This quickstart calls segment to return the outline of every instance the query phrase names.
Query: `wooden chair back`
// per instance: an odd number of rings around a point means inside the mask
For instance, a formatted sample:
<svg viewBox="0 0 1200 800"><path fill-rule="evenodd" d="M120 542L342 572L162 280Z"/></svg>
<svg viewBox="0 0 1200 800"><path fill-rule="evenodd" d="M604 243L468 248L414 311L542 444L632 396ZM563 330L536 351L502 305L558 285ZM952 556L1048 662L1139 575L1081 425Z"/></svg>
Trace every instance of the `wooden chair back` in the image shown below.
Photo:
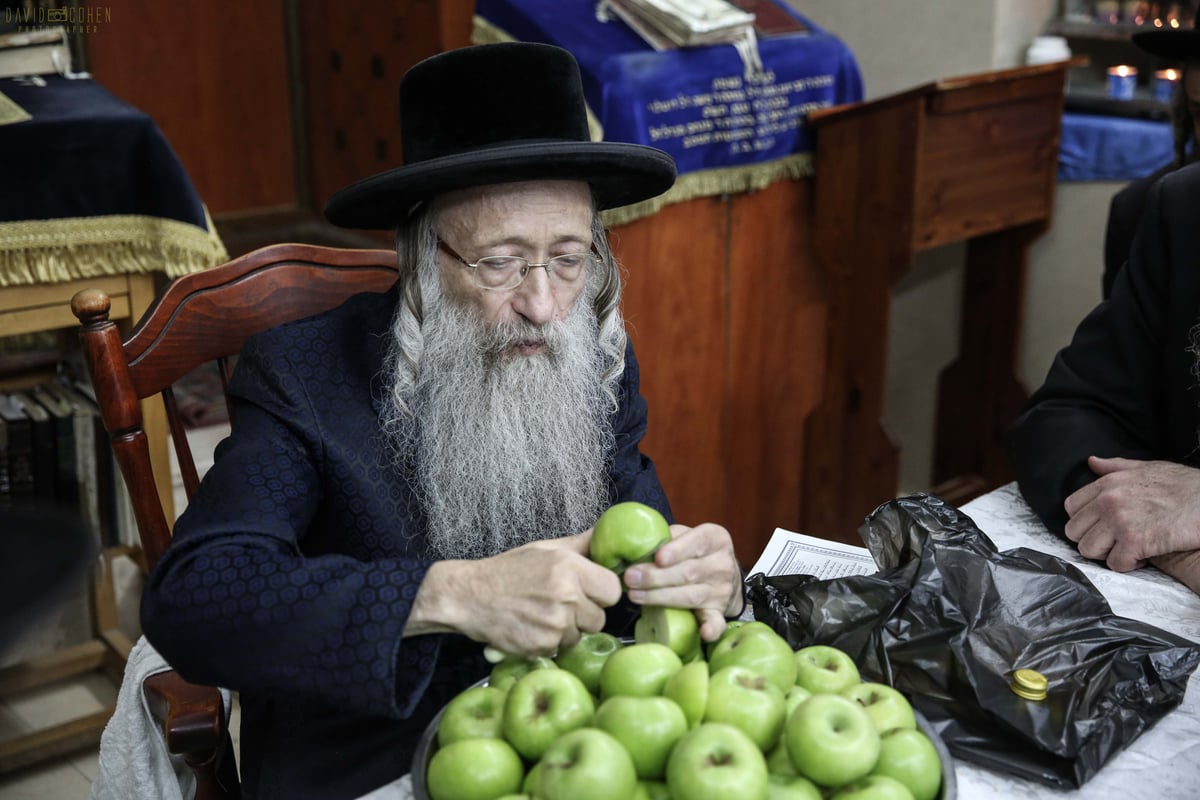
<svg viewBox="0 0 1200 800"><path fill-rule="evenodd" d="M125 340L110 317L111 299L101 290L86 289L75 294L70 307L80 322L83 352L101 416L129 493L148 569L156 564L170 541L173 523L166 512L153 467L143 419L142 401L161 395L187 498L191 499L200 481L172 386L199 366L215 362L226 390L232 361L250 335L333 308L357 293L387 291L397 280L396 254L390 250L349 250L297 244L283 244L262 248L223 265L175 279L155 301ZM196 776L196 800L233 800L241 797L222 700L217 688L190 684L172 671L152 675L142 683L150 709L161 727L169 753L182 755Z"/></svg>
<svg viewBox="0 0 1200 800"><path fill-rule="evenodd" d="M215 362L225 387L231 372L231 362L250 335L333 308L356 293L386 291L397 279L395 252L388 250L349 250L297 244L282 244L262 248L217 267L178 278L158 297L131 333L123 342L116 324L109 320L110 300L101 290L84 289L72 298L72 311L81 323L80 340L102 417L130 495L147 564L152 569L169 543L173 521L167 519L152 470L140 401L161 395L187 498L194 496L199 479L173 389L175 383L198 367Z"/></svg>

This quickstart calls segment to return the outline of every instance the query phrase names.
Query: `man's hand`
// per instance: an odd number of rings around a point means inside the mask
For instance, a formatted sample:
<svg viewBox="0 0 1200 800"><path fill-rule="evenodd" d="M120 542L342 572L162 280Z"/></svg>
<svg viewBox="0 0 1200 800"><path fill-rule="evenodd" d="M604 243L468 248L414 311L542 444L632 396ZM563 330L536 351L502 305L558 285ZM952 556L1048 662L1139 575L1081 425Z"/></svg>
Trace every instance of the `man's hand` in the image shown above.
<svg viewBox="0 0 1200 800"><path fill-rule="evenodd" d="M681 525L671 525L672 540L659 548L652 563L631 565L623 574L629 598L633 603L695 609L700 625L701 637L706 641L715 641L724 630L726 617L737 615L743 608L741 572L735 557L732 540L727 530L719 525L708 523L691 528Z"/></svg>
<svg viewBox="0 0 1200 800"><path fill-rule="evenodd" d="M576 536L533 542L486 559L471 561L450 560L433 563L422 583L405 631L406 636L437 632L455 631L507 653L529 655L548 655L577 641L583 631L598 631L605 625L605 608L618 602L622 591L617 574L587 559L590 531Z"/></svg>
<svg viewBox="0 0 1200 800"><path fill-rule="evenodd" d="M1093 456L1088 459L1089 468L1099 476L1097 480L1081 488L1067 498L1064 506L1070 518L1065 529L1066 537L1077 543L1079 552L1088 558L1105 560L1111 569L1122 572L1140 567L1149 559L1167 554L1200 550L1200 470L1173 462L1136 460L1120 458L1105 459Z"/></svg>

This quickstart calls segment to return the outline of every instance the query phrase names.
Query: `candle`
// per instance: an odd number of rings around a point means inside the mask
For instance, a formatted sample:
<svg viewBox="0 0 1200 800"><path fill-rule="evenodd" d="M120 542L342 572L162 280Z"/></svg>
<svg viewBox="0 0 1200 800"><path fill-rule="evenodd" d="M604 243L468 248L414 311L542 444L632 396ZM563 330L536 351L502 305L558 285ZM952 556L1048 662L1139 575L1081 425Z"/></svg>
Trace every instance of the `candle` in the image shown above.
<svg viewBox="0 0 1200 800"><path fill-rule="evenodd" d="M1108 68L1108 94L1111 99L1128 100L1133 99L1137 81L1138 68L1128 65L1119 65Z"/></svg>
<svg viewBox="0 0 1200 800"><path fill-rule="evenodd" d="M1170 102L1173 96L1174 90L1180 79L1180 72L1175 69L1163 69L1155 72L1155 95L1156 99L1162 102Z"/></svg>

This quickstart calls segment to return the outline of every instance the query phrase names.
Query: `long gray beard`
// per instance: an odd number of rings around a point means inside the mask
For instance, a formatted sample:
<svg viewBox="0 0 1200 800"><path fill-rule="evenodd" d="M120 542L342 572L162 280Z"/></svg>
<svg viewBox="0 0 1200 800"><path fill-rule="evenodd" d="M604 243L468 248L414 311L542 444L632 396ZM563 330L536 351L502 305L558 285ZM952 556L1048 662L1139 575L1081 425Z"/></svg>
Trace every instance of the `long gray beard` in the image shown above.
<svg viewBox="0 0 1200 800"><path fill-rule="evenodd" d="M427 542L431 555L442 558L482 558L534 540L574 534L591 526L608 503L607 461L614 441L601 384L603 365L594 313L586 302L578 302L565 321L541 327L523 321L490 329L450 300L440 299L426 319L417 381L410 398L411 422L386 428L407 430L408 458L400 452L397 465L405 461L414 469L413 481L428 521ZM547 342L542 354L505 357L504 353L513 343L539 338Z"/></svg>

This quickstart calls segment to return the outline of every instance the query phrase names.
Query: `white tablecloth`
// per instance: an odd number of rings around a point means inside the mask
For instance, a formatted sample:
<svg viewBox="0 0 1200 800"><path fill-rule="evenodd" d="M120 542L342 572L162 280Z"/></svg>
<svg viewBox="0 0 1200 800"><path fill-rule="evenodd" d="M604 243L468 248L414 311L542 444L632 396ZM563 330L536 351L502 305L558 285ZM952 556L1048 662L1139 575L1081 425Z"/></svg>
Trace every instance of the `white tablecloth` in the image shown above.
<svg viewBox="0 0 1200 800"><path fill-rule="evenodd" d="M1200 796L1200 670L1193 674L1183 703L1119 754L1079 790L1066 791L1008 777L959 761L955 767L960 800L1035 800L1042 798L1161 800L1197 800ZM1048 532L1024 501L1012 483L966 504L962 509L1001 551L1023 546L1055 555L1079 567L1108 600L1115 614L1143 621L1194 641L1200 641L1200 597L1157 570L1148 567L1131 573L1117 573L1081 557L1068 542Z"/></svg>

